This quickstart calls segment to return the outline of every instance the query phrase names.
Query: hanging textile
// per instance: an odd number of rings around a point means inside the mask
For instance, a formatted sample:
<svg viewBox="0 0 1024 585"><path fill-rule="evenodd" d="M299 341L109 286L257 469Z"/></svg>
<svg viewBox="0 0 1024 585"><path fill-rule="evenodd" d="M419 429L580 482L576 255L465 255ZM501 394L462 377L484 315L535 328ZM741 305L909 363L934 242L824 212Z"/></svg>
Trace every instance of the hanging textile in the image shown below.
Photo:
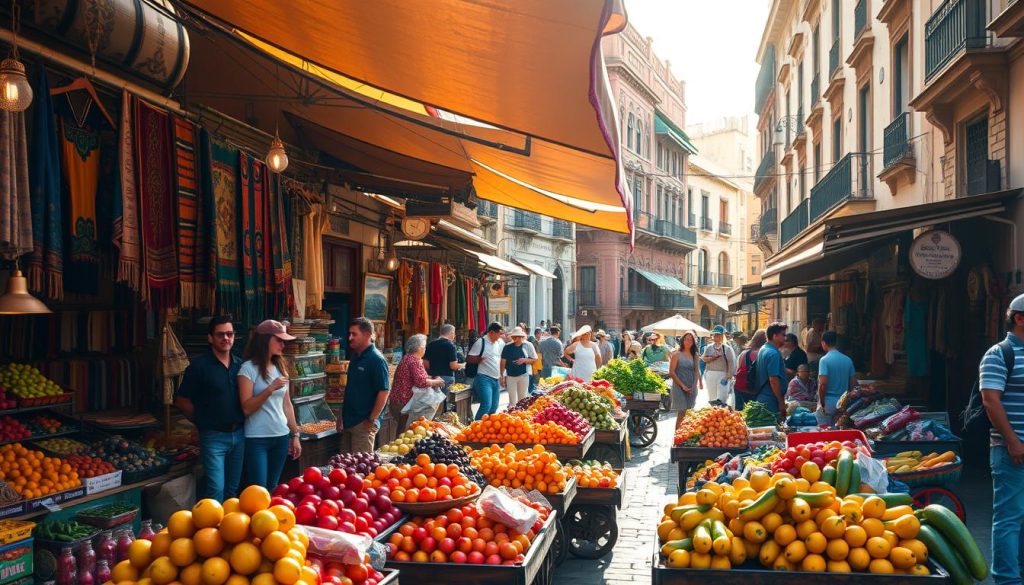
<svg viewBox="0 0 1024 585"><path fill-rule="evenodd" d="M122 91L121 119L118 140L118 162L120 186L120 196L114 199L113 243L118 250L118 262L116 272L116 281L126 283L132 290L139 290L140 284L139 278L140 274L139 233L133 133L133 99L127 91Z"/></svg>
<svg viewBox="0 0 1024 585"><path fill-rule="evenodd" d="M24 112L1 112L0 117L0 256L10 259L14 259L33 250L32 212L29 181L27 137Z"/></svg>
<svg viewBox="0 0 1024 585"><path fill-rule="evenodd" d="M63 256L62 203L60 180L60 153L57 140L56 120L45 68L39 65L33 90L35 97L33 116L29 180L31 191L33 249L27 263L29 288L51 299L60 301L63 297Z"/></svg>
<svg viewBox="0 0 1024 585"><path fill-rule="evenodd" d="M410 322L409 316L410 302L410 295L413 272L412 265L407 261L402 260L396 272L397 285L396 314L396 326L400 329L405 329Z"/></svg>
<svg viewBox="0 0 1024 585"><path fill-rule="evenodd" d="M171 328L165 324L163 331L160 348L160 371L162 378L162 397L164 405L171 405L174 400L174 391L189 364L187 354Z"/></svg>
<svg viewBox="0 0 1024 585"><path fill-rule="evenodd" d="M178 305L178 265L175 222L170 118L167 112L159 110L140 100L136 100L136 151L139 180L140 221L144 259L143 266L145 277L143 284L143 297L150 308L169 308Z"/></svg>
<svg viewBox="0 0 1024 585"><path fill-rule="evenodd" d="M443 286L444 280L442 274L440 263L434 261L430 263L429 272L429 298L431 309L431 324L440 324L443 312Z"/></svg>
<svg viewBox="0 0 1024 585"><path fill-rule="evenodd" d="M173 120L174 134L174 160L175 192L177 199L177 214L178 268L180 284L180 306L185 309L209 307L208 259L206 239L208 233L203 217L203 194L200 178L200 169L197 163L198 139L198 127L188 120L175 116Z"/></svg>
<svg viewBox="0 0 1024 585"><path fill-rule="evenodd" d="M233 146L215 139L204 131L202 135L205 155L210 170L205 190L209 195L205 200L207 212L203 218L207 223L211 246L210 267L216 293L213 304L216 314L237 314L241 308L241 286L238 251L237 210L237 180L239 169L239 152Z"/></svg>
<svg viewBox="0 0 1024 585"><path fill-rule="evenodd" d="M477 310L478 312L478 322L482 331L488 325L487 306L487 296L485 283L474 281L474 286L479 290Z"/></svg>
<svg viewBox="0 0 1024 585"><path fill-rule="evenodd" d="M272 262L274 299L273 314L280 316L289 316L294 303L291 284L292 276L292 262L288 244L287 225L285 218L285 210L284 195L280 187L279 176L271 188L271 201L272 219L271 224L272 236L268 241L272 249Z"/></svg>
<svg viewBox="0 0 1024 585"><path fill-rule="evenodd" d="M323 249L322 235L328 224L329 219L321 204L312 204L310 213L303 217L303 234L305 273L307 292L307 308L311 307L317 310L321 310L325 287L324 280Z"/></svg>
<svg viewBox="0 0 1024 585"><path fill-rule="evenodd" d="M241 264L242 270L242 285L245 321L253 325L262 320L266 310L266 264L264 233L266 208L266 190L267 184L265 163L254 158L240 151L240 188L239 213L242 248Z"/></svg>
<svg viewBox="0 0 1024 585"><path fill-rule="evenodd" d="M97 108L87 107L83 113L71 106L70 98L59 99L54 102L58 127L58 143L61 154L61 165L67 205L67 227L70 232L70 248L66 250L65 269L68 277L65 286L66 290L88 294L96 294L98 290L100 257L97 241L97 195L100 173L100 127L102 117Z"/></svg>

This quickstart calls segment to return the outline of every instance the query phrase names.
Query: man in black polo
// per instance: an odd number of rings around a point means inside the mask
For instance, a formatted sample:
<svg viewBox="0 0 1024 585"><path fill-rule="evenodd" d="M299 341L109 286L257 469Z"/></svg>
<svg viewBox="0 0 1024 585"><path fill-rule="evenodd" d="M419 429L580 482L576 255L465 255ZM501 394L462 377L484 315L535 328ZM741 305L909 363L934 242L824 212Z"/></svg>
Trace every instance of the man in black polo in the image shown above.
<svg viewBox="0 0 1024 585"><path fill-rule="evenodd" d="M202 496L220 501L237 496L241 477L245 443L244 424L245 418L240 404L237 377L242 360L230 352L235 338L234 326L228 317L216 316L211 319L208 326L209 351L192 360L176 393L175 404L199 429L201 459L206 476Z"/></svg>
<svg viewBox="0 0 1024 585"><path fill-rule="evenodd" d="M445 383L443 391L447 397L450 387L455 382L455 371L464 368L465 364L459 362L457 348L454 342L455 336L455 327L451 324L443 324L440 329L438 338L427 344L423 358L424 366L429 376L440 377ZM447 412L447 400L443 409Z"/></svg>
<svg viewBox="0 0 1024 585"><path fill-rule="evenodd" d="M344 401L341 415L338 419L337 428L342 434L342 452L373 452L376 434L380 427L380 418L386 406L390 390L390 375L387 361L373 343L374 327L372 322L363 317L358 317L349 324L348 348L350 360Z"/></svg>

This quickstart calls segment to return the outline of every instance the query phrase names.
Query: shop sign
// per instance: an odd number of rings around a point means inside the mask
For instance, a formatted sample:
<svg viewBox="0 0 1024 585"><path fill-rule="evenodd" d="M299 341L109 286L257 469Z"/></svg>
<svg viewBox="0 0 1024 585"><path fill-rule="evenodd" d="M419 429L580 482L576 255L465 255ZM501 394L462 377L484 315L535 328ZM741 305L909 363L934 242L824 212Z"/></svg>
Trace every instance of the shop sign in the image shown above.
<svg viewBox="0 0 1024 585"><path fill-rule="evenodd" d="M952 274L958 266L961 259L961 249L958 240L946 231L938 230L933 230L920 235L915 239L910 248L909 255L910 264L915 273L925 278L932 279L942 279Z"/></svg>
<svg viewBox="0 0 1024 585"><path fill-rule="evenodd" d="M488 298L488 311L493 314L511 314L511 296L493 296Z"/></svg>

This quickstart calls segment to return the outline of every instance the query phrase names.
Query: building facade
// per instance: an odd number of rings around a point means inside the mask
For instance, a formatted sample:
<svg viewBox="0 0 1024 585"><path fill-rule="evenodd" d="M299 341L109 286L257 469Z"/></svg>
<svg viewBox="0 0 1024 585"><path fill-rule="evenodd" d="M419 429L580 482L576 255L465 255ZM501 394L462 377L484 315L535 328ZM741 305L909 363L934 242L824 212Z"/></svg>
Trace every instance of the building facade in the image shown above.
<svg viewBox="0 0 1024 585"><path fill-rule="evenodd" d="M622 127L620 150L632 199L636 244L631 248L628 236L602 230L577 228L577 255L575 300L577 321L616 332L626 329L635 329L676 313L692 315L695 307L693 291L687 284L688 255L696 248L696 216L688 204L686 170L689 156L697 152L685 132L685 85L671 73L669 62L660 60L652 51L652 39L643 37L631 24L623 32L602 39L602 48Z"/></svg>

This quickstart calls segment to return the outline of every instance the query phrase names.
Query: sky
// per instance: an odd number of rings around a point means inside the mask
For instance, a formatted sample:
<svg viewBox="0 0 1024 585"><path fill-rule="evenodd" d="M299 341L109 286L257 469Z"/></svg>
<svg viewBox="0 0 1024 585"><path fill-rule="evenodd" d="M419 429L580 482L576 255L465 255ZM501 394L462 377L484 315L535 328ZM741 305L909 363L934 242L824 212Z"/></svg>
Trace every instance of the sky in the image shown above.
<svg viewBox="0 0 1024 585"><path fill-rule="evenodd" d="M671 61L671 69L675 76L686 83L687 125L727 116L753 113L754 85L759 70L755 58L771 0L624 0L629 20L642 36L653 38L654 53L661 59Z"/></svg>

